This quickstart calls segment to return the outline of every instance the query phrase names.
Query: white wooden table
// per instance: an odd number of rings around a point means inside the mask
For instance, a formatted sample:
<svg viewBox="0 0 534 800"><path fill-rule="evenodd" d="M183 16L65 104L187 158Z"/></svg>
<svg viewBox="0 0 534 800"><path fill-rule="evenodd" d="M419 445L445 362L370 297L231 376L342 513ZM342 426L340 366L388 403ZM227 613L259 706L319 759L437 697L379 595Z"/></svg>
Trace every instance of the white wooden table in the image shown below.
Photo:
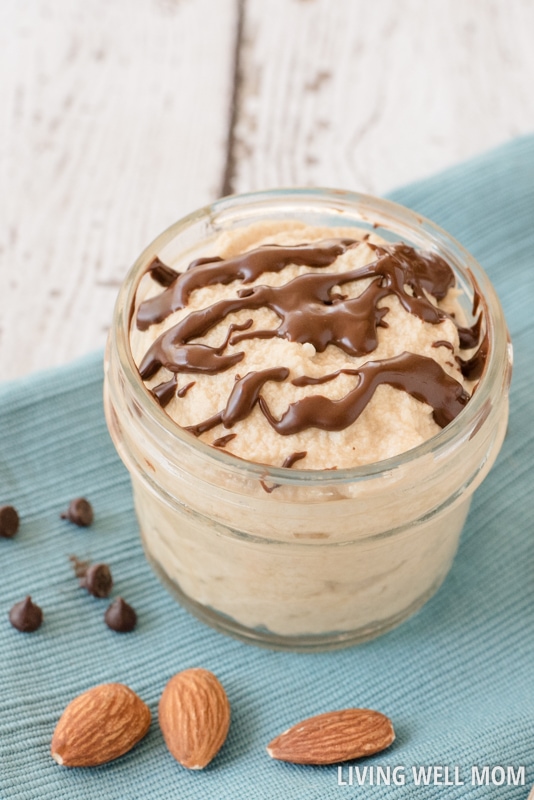
<svg viewBox="0 0 534 800"><path fill-rule="evenodd" d="M377 194L436 171L534 128L534 3L530 0L375 0L85 0L1 0L0 7L0 379L6 379L64 362L104 344L118 285L138 253L158 233L182 215L226 193L293 185L335 186Z"/></svg>

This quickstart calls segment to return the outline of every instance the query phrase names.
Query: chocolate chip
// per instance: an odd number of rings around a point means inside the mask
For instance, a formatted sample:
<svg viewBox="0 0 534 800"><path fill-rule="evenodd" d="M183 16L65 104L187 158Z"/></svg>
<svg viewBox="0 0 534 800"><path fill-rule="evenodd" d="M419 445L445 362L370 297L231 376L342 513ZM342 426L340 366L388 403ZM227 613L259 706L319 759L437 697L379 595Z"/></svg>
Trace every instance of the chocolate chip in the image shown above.
<svg viewBox="0 0 534 800"><path fill-rule="evenodd" d="M43 616L42 610L39 606L32 602L31 597L27 596L24 600L14 605L9 612L9 619L13 627L22 632L34 632L39 628L42 622Z"/></svg>
<svg viewBox="0 0 534 800"><path fill-rule="evenodd" d="M80 581L80 586L87 589L90 594L96 597L101 598L108 597L111 591L113 585L113 581L110 569L106 564L100 563L91 565L86 569L85 573Z"/></svg>
<svg viewBox="0 0 534 800"><path fill-rule="evenodd" d="M19 526L19 517L15 507L8 505L0 506L0 536L7 538L12 538L17 533Z"/></svg>
<svg viewBox="0 0 534 800"><path fill-rule="evenodd" d="M137 621L137 615L135 611L130 605L126 603L122 597L120 597L113 601L105 613L104 618L108 627L117 632L129 632L134 629Z"/></svg>
<svg viewBox="0 0 534 800"><path fill-rule="evenodd" d="M67 510L61 514L61 519L66 519L81 527L85 527L90 526L93 521L93 510L91 504L84 498L76 498L71 501Z"/></svg>

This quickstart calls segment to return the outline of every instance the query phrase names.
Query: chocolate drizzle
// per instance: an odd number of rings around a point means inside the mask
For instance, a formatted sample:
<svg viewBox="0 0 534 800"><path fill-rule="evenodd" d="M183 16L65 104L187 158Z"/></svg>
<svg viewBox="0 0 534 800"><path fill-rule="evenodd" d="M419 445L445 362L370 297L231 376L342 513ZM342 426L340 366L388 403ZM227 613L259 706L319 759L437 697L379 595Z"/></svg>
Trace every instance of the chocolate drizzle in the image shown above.
<svg viewBox="0 0 534 800"><path fill-rule="evenodd" d="M430 405L433 409L433 417L437 424L443 427L453 420L467 403L469 396L458 381L451 378L434 359L410 353L404 353L393 358L366 362L358 371L360 379L357 386L340 400L332 400L320 395L311 395L291 404L278 421L274 418L263 398L259 401L261 410L273 428L282 435L290 435L311 427L317 427L331 431L339 431L349 426L359 417L380 384L387 384L408 393L417 399Z"/></svg>
<svg viewBox="0 0 534 800"><path fill-rule="evenodd" d="M198 372L213 373L225 370L242 360L244 352L221 355L231 337L230 329L224 344L217 348L201 344L189 344L190 340L201 337L230 314L245 309L271 308L282 321L272 334L299 343L311 342L317 352L323 352L331 343L352 356L362 356L373 352L378 345L377 328L387 326L383 319L389 309L376 304L390 294L395 294L406 310L428 323L437 324L450 316L431 302L425 295L425 290L440 300L452 284L454 277L451 269L438 255L421 254L403 244L379 247L373 246L379 257L368 265L341 273L328 274L306 273L281 286L256 286L240 290L237 297L219 301L204 309L193 312L156 339L145 355L139 367L142 380L149 380L162 366L173 372ZM369 277L376 278L358 297L340 300L339 295L331 296L330 292L336 286ZM480 316L472 329L458 327L461 347L473 347L473 340L479 341ZM146 307L141 316L144 327L165 318L161 303L151 318ZM225 265L235 263L222 261L217 264L221 284L229 282ZM340 240L339 248L346 247L347 240ZM176 282L157 298L176 287ZM172 292L167 299L167 308L173 297ZM318 254L324 257L324 249L318 248ZM232 331L244 329L234 325ZM209 279L214 283L214 276L210 272ZM314 253L308 250L310 261ZM330 251L335 249L329 240ZM255 259L256 271L260 262Z"/></svg>
<svg viewBox="0 0 534 800"><path fill-rule="evenodd" d="M305 458L307 454L307 451L303 451L299 452L294 452L286 457L282 465L283 468L291 468L296 462Z"/></svg>
<svg viewBox="0 0 534 800"><path fill-rule="evenodd" d="M247 329L252 323L252 319L242 324L231 324L223 343L217 347L200 344L185 344L190 339L199 336L206 332L207 328L200 333L193 333L185 336L180 344L166 333L159 337L145 356L139 370L143 380L148 380L163 366L175 373L181 372L204 373L212 374L226 370L240 361L244 357L244 353L237 353L227 356L221 355L226 348L234 331ZM156 356L152 354L154 350L158 351ZM189 317L182 322L187 323ZM162 346L156 348L158 344Z"/></svg>
<svg viewBox="0 0 534 800"><path fill-rule="evenodd" d="M438 340L438 341L433 342L432 347L436 348L441 347L445 347L452 351L454 351L454 347L453 347L452 343L447 340Z"/></svg>
<svg viewBox="0 0 534 800"><path fill-rule="evenodd" d="M283 463L282 468L290 469L297 461L301 460L307 456L307 451L302 451L300 452L294 452L289 455L285 458ZM267 484L263 478L259 482L265 492L269 494L273 492L275 489L279 488L281 484L276 483L271 485Z"/></svg>
<svg viewBox="0 0 534 800"><path fill-rule="evenodd" d="M232 440L238 435L234 433L231 433L224 436L220 437L216 439L211 443L213 447L223 448Z"/></svg>
<svg viewBox="0 0 534 800"><path fill-rule="evenodd" d="M177 373L219 373L243 360L245 352L224 352L245 339L278 337L303 344L310 343L320 354L331 344L354 358L371 354L378 346L378 328L387 326L388 306L377 305L390 295L396 296L405 311L434 326L449 318L457 327L461 349L472 348L479 342L482 328L482 312L471 327L458 326L453 317L428 299L442 300L454 283L454 273L447 263L435 253L417 251L403 243L377 245L368 243L377 258L364 266L337 273L306 272L279 286L256 285L238 289L235 297L220 300L203 309L192 312L154 340L138 367L143 380L149 380L163 367L175 374L172 379L151 389L163 407L176 392ZM349 426L359 417L380 384L388 384L431 406L435 422L444 428L462 409L470 398L460 383L446 373L435 360L408 352L380 361L369 360L357 369L344 368L320 377L301 376L291 380L295 387L326 383L343 373L358 376L357 386L337 401L320 395L311 395L290 404L279 419L274 416L261 392L267 381L285 381L290 375L286 366L249 372L237 378L223 410L186 429L198 436L221 424L228 429L249 415L257 403L272 429L285 436L313 427L337 432ZM174 311L185 307L193 290L215 284L226 285L238 280L244 285L257 280L264 272L278 272L290 264L318 268L327 267L349 249L361 243L351 239L335 239L292 247L266 245L229 259L205 258L192 262L184 273L176 273L156 259L149 268L153 278L166 288L158 295L140 303L136 325L142 330L165 319ZM216 347L196 342L233 313L262 308L272 309L281 322L272 330L254 329L252 318L241 324L231 323L222 344ZM462 373L470 379L480 377L487 355L486 335L477 353L466 361L459 360ZM356 298L341 294L337 287L363 279L372 280ZM223 446L231 439L226 435L214 441L214 446ZM451 346L444 340L436 340L434 347Z"/></svg>
<svg viewBox="0 0 534 800"><path fill-rule="evenodd" d="M307 244L291 247L272 245L264 246L224 261L218 257L198 259L192 262L184 273L178 274L170 284L164 283L168 288L160 294L141 303L137 316L137 328L144 330L156 322L161 322L173 312L186 306L190 295L193 290L215 284L228 284L235 280L241 280L244 284L252 282L265 272L279 272L290 264L318 267L328 266L351 245L357 244L354 240L340 239L313 244ZM161 276L160 262L157 258L158 264L150 268L153 274L156 269Z"/></svg>
<svg viewBox="0 0 534 800"><path fill-rule="evenodd" d="M191 388L195 385L196 381L191 381L186 384L182 387L176 393L178 397L183 398Z"/></svg>
<svg viewBox="0 0 534 800"><path fill-rule="evenodd" d="M179 274L174 270L166 265L157 257L155 257L148 269L152 278L163 287L167 287L173 283L178 278Z"/></svg>
<svg viewBox="0 0 534 800"><path fill-rule="evenodd" d="M311 385L317 385L329 382L339 375L342 374L359 375L359 370L346 368L344 369L340 369L332 373L327 374L320 377L300 376L292 380L291 383L297 387L301 387Z"/></svg>
<svg viewBox="0 0 534 800"><path fill-rule="evenodd" d="M170 380L159 384L151 389L152 394L162 407L165 407L172 399L175 396L177 387L177 377L175 373Z"/></svg>
<svg viewBox="0 0 534 800"><path fill-rule="evenodd" d="M267 381L283 381L289 376L289 370L284 367L263 370L249 373L235 382L224 410L214 415L198 425L190 426L186 428L197 436L222 423L225 428L232 428L236 423L249 415L259 399L261 390Z"/></svg>
<svg viewBox="0 0 534 800"><path fill-rule="evenodd" d="M476 380L481 376L487 357L489 349L488 333L486 332L478 349L472 357L466 360L458 358L459 365L462 373L468 380Z"/></svg>

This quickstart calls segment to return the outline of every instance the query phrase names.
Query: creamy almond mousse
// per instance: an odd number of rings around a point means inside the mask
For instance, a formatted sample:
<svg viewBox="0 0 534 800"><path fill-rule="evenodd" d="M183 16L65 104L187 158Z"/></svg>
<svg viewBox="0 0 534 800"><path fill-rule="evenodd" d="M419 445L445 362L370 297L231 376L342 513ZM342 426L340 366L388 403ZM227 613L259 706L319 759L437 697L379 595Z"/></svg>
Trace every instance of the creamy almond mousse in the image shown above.
<svg viewBox="0 0 534 800"><path fill-rule="evenodd" d="M355 231L313 228L291 221L285 225L265 223L223 235L210 247L211 255L195 261L181 274L155 260L148 273L149 279L137 294L138 307L133 319L130 344L143 381L173 420L204 441L253 462L310 469L336 469L372 463L399 454L431 437L458 415L470 398L465 379L482 370L462 358L462 349L478 345L479 325L464 329L454 320L462 317L452 270L437 254L419 252L401 243L389 245L377 237L355 238Z"/></svg>
<svg viewBox="0 0 534 800"><path fill-rule="evenodd" d="M187 607L218 628L270 646L305 648L345 645L386 631L417 609L439 586L452 562L473 491L496 458L506 427L509 360L504 323L496 297L487 298L469 265L457 264L434 234L418 231L427 221L390 221L391 210L410 218L407 210L368 198L365 214L344 196L309 193L303 218L298 215L300 192L289 215L287 193L252 196L271 200L257 214L237 197L214 205L200 227L198 214L165 235L143 254L119 299L118 316L108 349L106 407L111 434L132 476L135 502L146 553L154 568ZM344 208L341 225L323 224L325 199ZM492 359L500 358L498 382L487 383ZM495 337L494 304L501 315L501 342ZM388 226L379 217L383 206L388 213ZM212 212L223 204L222 219ZM310 214L310 194L317 208Z"/></svg>

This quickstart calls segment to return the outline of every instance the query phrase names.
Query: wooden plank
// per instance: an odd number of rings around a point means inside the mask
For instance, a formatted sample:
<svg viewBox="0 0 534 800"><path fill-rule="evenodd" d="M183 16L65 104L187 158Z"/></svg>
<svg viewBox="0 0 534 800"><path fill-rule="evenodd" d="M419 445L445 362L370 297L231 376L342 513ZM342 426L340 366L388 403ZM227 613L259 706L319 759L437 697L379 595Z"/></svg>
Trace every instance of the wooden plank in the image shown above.
<svg viewBox="0 0 534 800"><path fill-rule="evenodd" d="M3 379L62 362L104 344L118 285L138 253L154 236L185 213L217 197L225 169L237 7L237 0L140 0L127 4L119 0L95 0L85 3L62 0L34 0L28 3L9 0L0 6L0 111L1 151L0 304L0 374Z"/></svg>
<svg viewBox="0 0 534 800"><path fill-rule="evenodd" d="M140 249L176 218L225 191L244 191L278 185L330 185L377 193L432 172L531 128L534 98L531 88L534 60L528 35L534 28L534 4L527 0L487 4L486 0L453 0L435 4L414 0L267 0L138 0L127 7L119 0L93 0L89 3L5 0L0 6L0 217L0 376L6 378L64 361L103 344L118 284ZM243 42L240 52L235 115L231 114L234 51L240 7L244 7ZM233 125L233 145L227 153L228 125Z"/></svg>
<svg viewBox="0 0 534 800"><path fill-rule="evenodd" d="M529 0L489 3L484 0L449 0L440 4L415 0L269 0L248 0L244 24L238 123L235 128L233 189L240 192L280 185L331 186L378 194L436 171L523 132L531 131L534 118L534 50L530 42L534 25L534 4Z"/></svg>

